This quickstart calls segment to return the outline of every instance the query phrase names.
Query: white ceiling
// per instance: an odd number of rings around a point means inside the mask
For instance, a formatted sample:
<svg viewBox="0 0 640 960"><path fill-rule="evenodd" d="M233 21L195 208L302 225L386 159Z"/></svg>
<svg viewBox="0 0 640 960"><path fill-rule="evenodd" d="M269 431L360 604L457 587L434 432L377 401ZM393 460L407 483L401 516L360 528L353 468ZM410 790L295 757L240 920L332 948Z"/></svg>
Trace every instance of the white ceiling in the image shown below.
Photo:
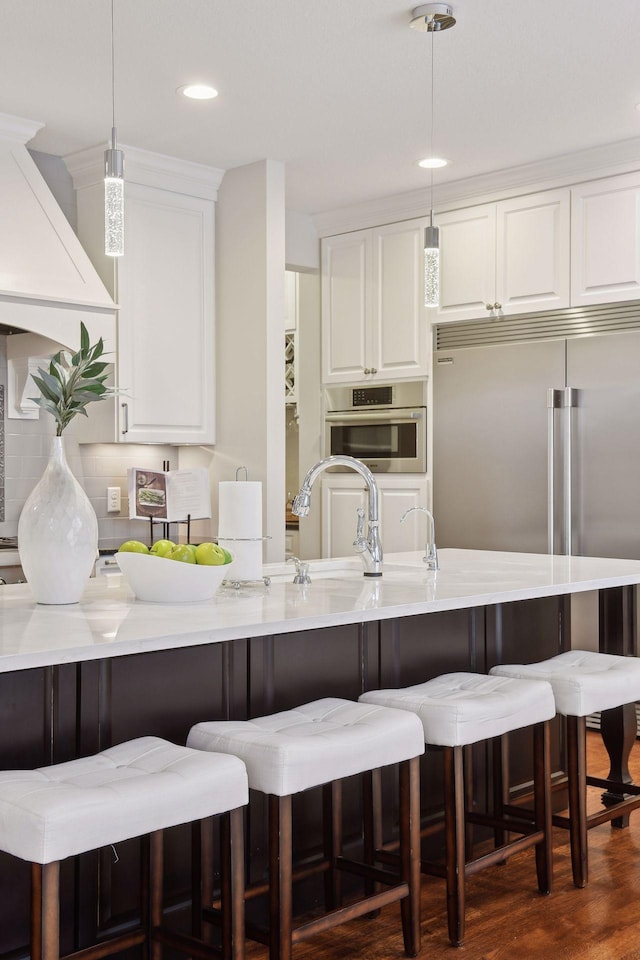
<svg viewBox="0 0 640 960"><path fill-rule="evenodd" d="M412 4L398 0L115 0L116 121L121 142L226 169L268 157L286 162L287 207L311 214L426 186L430 175L415 165L428 151L431 36L408 28ZM434 174L436 184L640 136L639 0L621 0L605 6L600 0L451 0L457 26L435 37L435 151L451 160L451 166ZM60 156L107 140L111 124L110 49L110 0L0 0L0 110L47 124L29 146ZM194 80L210 81L221 93L210 103L189 102L175 94L176 87Z"/></svg>

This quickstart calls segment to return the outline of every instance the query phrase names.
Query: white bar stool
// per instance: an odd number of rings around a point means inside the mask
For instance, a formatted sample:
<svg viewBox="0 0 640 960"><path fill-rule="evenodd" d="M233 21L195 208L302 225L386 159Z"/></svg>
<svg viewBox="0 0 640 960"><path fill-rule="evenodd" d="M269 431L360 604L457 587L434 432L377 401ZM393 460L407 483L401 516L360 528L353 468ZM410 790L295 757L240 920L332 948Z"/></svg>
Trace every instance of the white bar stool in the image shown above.
<svg viewBox="0 0 640 960"><path fill-rule="evenodd" d="M569 817L554 815L553 824L569 830L574 884L583 888L588 881L588 830L601 823L616 819L640 806L640 787L630 783L620 783L610 778L602 779L589 776L586 769L586 718L589 714L610 709L640 700L640 659L587 651L571 650L550 659L532 664L507 664L494 666L490 672L493 676L512 677L546 681L552 685L557 713L566 718L567 744L567 767L569 802ZM594 786L609 791L610 805L588 816L586 811L587 786ZM613 795L619 795L620 801L616 802Z"/></svg>
<svg viewBox="0 0 640 960"><path fill-rule="evenodd" d="M420 718L425 744L443 748L444 780L445 867L422 860L422 872L446 878L449 939L454 946L462 945L465 933L465 878L485 867L503 861L516 852L535 845L537 878L540 892L550 893L552 886L549 720L556 714L550 685L468 673L454 673L440 676L424 683L402 689L371 690L362 695L359 701L409 711ZM502 806L503 797L501 751L494 751L494 809L491 815L474 814L467 808L472 795L470 781L471 765L465 770L463 748L525 727L533 727L535 821L533 825L518 822L506 816ZM497 846L480 858L466 860L472 846L468 823L482 823L493 827ZM506 839L506 832L520 834L516 839Z"/></svg>
<svg viewBox="0 0 640 960"><path fill-rule="evenodd" d="M420 949L419 757L424 751L422 728L416 717L406 713L329 697L273 715L245 721L205 722L192 727L186 744L202 750L230 753L242 758L247 768L250 788L269 796L269 880L258 891L269 893L269 931L267 939L253 929L250 935L269 944L270 960L291 960L293 945L320 932L399 900L406 953L415 957ZM375 870L370 830L366 830L364 863L353 863L342 856L341 815L341 779L399 763L400 872ZM325 914L293 927L292 888L295 877L292 860L292 796L317 785L324 785L324 858L317 866L325 875ZM367 879L364 894L357 902L342 906L338 870L350 870ZM304 876L311 874L305 866Z"/></svg>
<svg viewBox="0 0 640 960"><path fill-rule="evenodd" d="M96 755L34 770L0 771L0 850L32 864L31 960L59 960L60 860L131 838L150 834L148 878L148 896L142 896L140 928L66 956L82 956L82 960L104 957L142 943L158 959L162 943L200 957L215 951L197 939L162 927L163 829L179 824L194 823L219 814L228 816L228 865L225 876L228 926L223 939L233 960L244 957L243 844L242 808L249 801L245 766L235 757L204 754L154 737L146 737L117 745Z"/></svg>

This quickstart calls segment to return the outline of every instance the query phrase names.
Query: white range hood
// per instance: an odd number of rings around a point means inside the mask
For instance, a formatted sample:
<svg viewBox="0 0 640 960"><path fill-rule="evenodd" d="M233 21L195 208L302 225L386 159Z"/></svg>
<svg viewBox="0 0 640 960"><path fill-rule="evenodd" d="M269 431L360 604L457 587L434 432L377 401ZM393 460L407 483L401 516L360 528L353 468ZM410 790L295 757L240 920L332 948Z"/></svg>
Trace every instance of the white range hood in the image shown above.
<svg viewBox="0 0 640 960"><path fill-rule="evenodd" d="M107 350L115 350L115 316L116 306L31 157L25 145L35 136L43 124L0 113L0 324L39 335L71 349L78 349L81 320L87 325L92 341L102 335Z"/></svg>

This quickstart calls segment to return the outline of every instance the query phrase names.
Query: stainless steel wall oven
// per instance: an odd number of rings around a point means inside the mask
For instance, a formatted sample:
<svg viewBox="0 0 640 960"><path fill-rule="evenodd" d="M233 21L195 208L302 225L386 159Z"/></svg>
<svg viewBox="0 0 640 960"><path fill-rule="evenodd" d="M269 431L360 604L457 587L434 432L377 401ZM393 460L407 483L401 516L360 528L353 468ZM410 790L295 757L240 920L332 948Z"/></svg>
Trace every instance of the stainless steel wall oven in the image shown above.
<svg viewBox="0 0 640 960"><path fill-rule="evenodd" d="M421 381L381 386L348 386L327 388L325 398L325 455L339 454L353 456L365 463L375 473L425 473L427 469L427 410L424 401L424 386Z"/></svg>

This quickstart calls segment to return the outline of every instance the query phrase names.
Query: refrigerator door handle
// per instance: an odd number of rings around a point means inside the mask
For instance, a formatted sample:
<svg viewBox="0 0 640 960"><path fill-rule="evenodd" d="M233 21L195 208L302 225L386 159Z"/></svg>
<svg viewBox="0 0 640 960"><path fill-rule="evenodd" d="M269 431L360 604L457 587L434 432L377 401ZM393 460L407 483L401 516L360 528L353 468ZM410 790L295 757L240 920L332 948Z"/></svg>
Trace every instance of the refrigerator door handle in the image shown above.
<svg viewBox="0 0 640 960"><path fill-rule="evenodd" d="M556 472L556 425L557 417L556 412L561 406L561 399L562 391L554 388L548 388L547 393L548 422L547 429L548 448L547 453L548 466L547 485L548 546L548 553L552 555L555 551L555 494Z"/></svg>
<svg viewBox="0 0 640 960"><path fill-rule="evenodd" d="M573 430L574 424L573 409L578 406L578 390L570 387L565 387L562 392L563 420L563 463L564 467L563 478L563 503L564 555L571 556L572 552L573 530L572 526L573 512L573 503L572 499L573 487L572 469L573 465Z"/></svg>

